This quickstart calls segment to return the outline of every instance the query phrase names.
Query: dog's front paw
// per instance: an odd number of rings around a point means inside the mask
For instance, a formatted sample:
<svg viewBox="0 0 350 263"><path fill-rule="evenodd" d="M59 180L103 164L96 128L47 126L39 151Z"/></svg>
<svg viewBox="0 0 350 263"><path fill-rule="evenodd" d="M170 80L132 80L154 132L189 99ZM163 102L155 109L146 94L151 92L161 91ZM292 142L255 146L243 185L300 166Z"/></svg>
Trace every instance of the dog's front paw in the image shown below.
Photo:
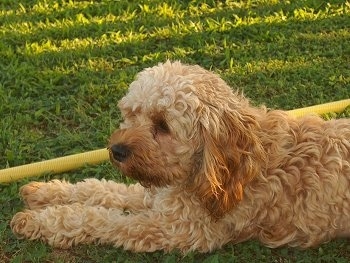
<svg viewBox="0 0 350 263"><path fill-rule="evenodd" d="M75 244L80 243L87 236L82 229L79 229L79 221L81 213L75 214L74 206L71 208L63 206L59 206L55 207L48 207L44 209L36 210L24 210L23 212L19 212L15 214L10 223L11 228L16 237L20 239L39 240L43 241L54 247L66 249L71 247ZM90 239L94 239L90 237Z"/></svg>
<svg viewBox="0 0 350 263"><path fill-rule="evenodd" d="M18 212L12 219L10 223L10 226L14 234L19 238L27 238L32 240L41 238L40 237L40 225L36 222L35 221L34 216L34 212L29 210L25 210L24 212Z"/></svg>
<svg viewBox="0 0 350 263"><path fill-rule="evenodd" d="M44 182L32 182L23 186L20 190L20 193L27 207L33 210L37 209L41 209L49 206L56 205L60 205L64 204L69 203L74 189L73 185L72 185L64 181L54 180L46 183Z"/></svg>
<svg viewBox="0 0 350 263"><path fill-rule="evenodd" d="M20 195L21 195L24 202L28 208L33 209L37 209L45 206L51 201L45 197L45 193L41 193L40 188L41 188L47 183L41 182L32 182L25 185L20 188Z"/></svg>

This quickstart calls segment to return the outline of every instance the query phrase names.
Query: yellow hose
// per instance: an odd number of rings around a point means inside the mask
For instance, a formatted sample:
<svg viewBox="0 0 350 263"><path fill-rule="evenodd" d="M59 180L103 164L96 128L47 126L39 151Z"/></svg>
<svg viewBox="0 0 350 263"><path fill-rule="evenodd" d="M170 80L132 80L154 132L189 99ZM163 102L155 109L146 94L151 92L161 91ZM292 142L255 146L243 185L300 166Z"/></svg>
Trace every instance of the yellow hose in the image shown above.
<svg viewBox="0 0 350 263"><path fill-rule="evenodd" d="M0 183L6 183L28 177L41 175L47 173L60 173L76 169L88 164L98 164L109 159L109 154L107 149L96 150L67 156L44 161L34 163L0 170ZM312 113L321 114L332 112L340 112L350 105L350 98L345 100L307 107L288 111L292 116L299 117Z"/></svg>
<svg viewBox="0 0 350 263"><path fill-rule="evenodd" d="M19 166L0 170L0 183L5 183L10 182L24 178L33 176L40 175L47 173L60 173L79 168L87 164L98 164L109 159L109 154L107 149L100 149L83 153L75 154L67 156L29 164Z"/></svg>
<svg viewBox="0 0 350 263"><path fill-rule="evenodd" d="M347 99L339 101L333 102L317 105L312 106L288 111L289 114L296 117L301 117L308 114L312 113L317 114L323 114L331 112L340 112L350 105L350 99Z"/></svg>

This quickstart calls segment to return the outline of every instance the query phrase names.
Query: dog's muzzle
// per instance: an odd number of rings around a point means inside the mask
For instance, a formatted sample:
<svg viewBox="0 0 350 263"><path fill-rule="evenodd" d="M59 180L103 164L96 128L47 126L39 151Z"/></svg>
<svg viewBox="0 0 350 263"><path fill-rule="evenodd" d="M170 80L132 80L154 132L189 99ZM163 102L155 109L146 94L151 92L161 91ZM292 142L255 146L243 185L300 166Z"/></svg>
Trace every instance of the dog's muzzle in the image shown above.
<svg viewBox="0 0 350 263"><path fill-rule="evenodd" d="M131 152L130 151L129 147L123 144L115 144L110 147L110 152L112 155L113 159L114 159L119 162L123 162L129 157Z"/></svg>

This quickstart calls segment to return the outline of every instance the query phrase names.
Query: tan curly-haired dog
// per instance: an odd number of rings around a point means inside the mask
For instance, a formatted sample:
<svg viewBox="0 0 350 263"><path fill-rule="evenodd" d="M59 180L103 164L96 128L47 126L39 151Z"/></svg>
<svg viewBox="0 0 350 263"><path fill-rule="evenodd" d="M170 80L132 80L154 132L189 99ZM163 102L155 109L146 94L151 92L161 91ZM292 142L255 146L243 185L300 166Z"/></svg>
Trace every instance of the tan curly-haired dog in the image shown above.
<svg viewBox="0 0 350 263"><path fill-rule="evenodd" d="M336 237L349 237L350 230L350 120L344 119L325 121L315 115L298 119L291 117L286 112L253 107L244 96L234 91L218 76L198 66L183 65L179 62L167 62L142 71L131 85L128 94L120 101L119 106L125 120L111 137L109 147L112 163L126 175L137 180L141 184L128 185L105 180L89 179L75 184L59 181L29 183L21 189L21 194L29 209L15 215L11 223L12 231L20 237L43 240L56 247L67 248L80 243L108 243L134 251L147 251L179 249L184 252L194 250L205 252L218 248L229 242L237 243L252 238L257 239L271 248L283 245L306 247L313 246Z"/></svg>

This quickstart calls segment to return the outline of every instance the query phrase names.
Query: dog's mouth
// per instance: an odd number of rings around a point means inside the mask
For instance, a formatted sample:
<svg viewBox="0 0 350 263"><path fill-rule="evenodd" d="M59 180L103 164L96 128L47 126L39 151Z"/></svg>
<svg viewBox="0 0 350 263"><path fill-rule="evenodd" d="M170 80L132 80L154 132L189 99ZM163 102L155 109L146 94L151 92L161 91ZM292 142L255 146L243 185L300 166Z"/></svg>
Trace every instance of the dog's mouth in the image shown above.
<svg viewBox="0 0 350 263"><path fill-rule="evenodd" d="M113 145L108 148L110 161L117 169L121 171L122 175L126 176L135 180L145 187L149 187L153 186L160 187L168 185L166 180L167 176L166 170L162 169L159 170L160 166L156 167L159 169L152 168L150 164L148 164L144 161L137 162L138 158L133 155L132 151L125 146L117 145Z"/></svg>

